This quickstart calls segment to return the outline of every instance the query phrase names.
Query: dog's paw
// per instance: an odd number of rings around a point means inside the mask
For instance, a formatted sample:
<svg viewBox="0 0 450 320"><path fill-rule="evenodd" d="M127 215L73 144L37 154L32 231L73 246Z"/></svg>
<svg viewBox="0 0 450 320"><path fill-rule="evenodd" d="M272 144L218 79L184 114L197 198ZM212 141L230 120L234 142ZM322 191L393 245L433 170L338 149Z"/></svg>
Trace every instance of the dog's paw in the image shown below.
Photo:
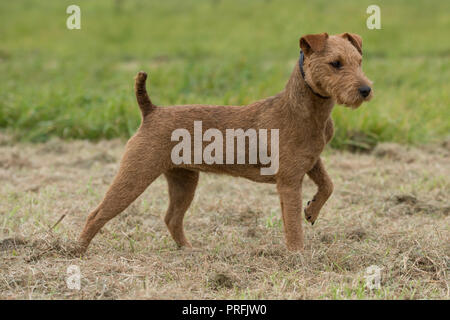
<svg viewBox="0 0 450 320"><path fill-rule="evenodd" d="M147 73L143 71L139 71L136 77L137 77L141 80L144 80L144 82L147 78Z"/></svg>
<svg viewBox="0 0 450 320"><path fill-rule="evenodd" d="M70 257L74 258L75 257L79 257L83 256L86 252L87 250L87 246L83 245L77 241L73 241L69 244L71 245L67 245L66 252L67 256Z"/></svg>
<svg viewBox="0 0 450 320"><path fill-rule="evenodd" d="M304 210L304 214L307 221L311 223L313 226L317 217L317 214L313 214L315 213L310 211L312 211L312 203L316 201L314 197L312 200L308 201L306 206Z"/></svg>

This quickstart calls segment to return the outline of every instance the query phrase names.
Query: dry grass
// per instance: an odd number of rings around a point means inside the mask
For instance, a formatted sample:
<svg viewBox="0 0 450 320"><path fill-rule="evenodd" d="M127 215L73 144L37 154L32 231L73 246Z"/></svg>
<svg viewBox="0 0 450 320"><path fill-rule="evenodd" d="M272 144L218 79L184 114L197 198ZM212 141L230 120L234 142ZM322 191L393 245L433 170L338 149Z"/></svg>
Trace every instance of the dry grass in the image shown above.
<svg viewBox="0 0 450 320"><path fill-rule="evenodd" d="M323 158L335 183L335 192L314 227L305 224L306 250L302 255L285 251L278 197L274 186L254 183L223 176L202 175L195 199L188 213L185 224L188 237L197 249L192 251L178 250L170 237L162 219L167 205L166 181L161 177L128 209L108 224L94 240L87 255L82 258L70 257L67 253L83 224L88 213L98 203L117 169L117 162L123 150L123 141L103 141L96 144L81 141L71 142L52 141L41 145L14 144L6 137L0 137L0 298L19 299L85 298L89 299L170 298L242 299L381 298L394 299L449 298L449 232L450 150L448 144L430 147L412 148L390 144L379 145L371 154L357 154L328 150ZM365 269L372 264L382 268L381 290L365 289ZM81 291L67 289L66 282L68 265L78 265L82 271ZM311 181L306 178L304 203L311 198L315 189ZM55 228L50 229L64 213L65 217Z"/></svg>

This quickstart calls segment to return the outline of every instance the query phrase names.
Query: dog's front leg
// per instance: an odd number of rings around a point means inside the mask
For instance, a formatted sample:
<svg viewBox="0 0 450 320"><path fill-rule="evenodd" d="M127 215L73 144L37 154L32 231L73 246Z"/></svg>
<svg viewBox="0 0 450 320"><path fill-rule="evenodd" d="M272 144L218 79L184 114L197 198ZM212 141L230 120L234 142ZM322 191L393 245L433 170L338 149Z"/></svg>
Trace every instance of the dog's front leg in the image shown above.
<svg viewBox="0 0 450 320"><path fill-rule="evenodd" d="M322 160L319 158L314 166L307 174L313 181L317 185L318 189L312 200L308 201L307 206L304 211L305 213L305 217L312 225L316 221L321 209L325 203L331 195L333 191L333 184L329 176L324 167Z"/></svg>
<svg viewBox="0 0 450 320"><path fill-rule="evenodd" d="M292 251L299 251L303 250L303 241L302 218L301 214L302 210L301 188L303 177L299 179L289 179L289 181L285 181L281 180L277 182L277 188L280 198L282 214L287 248Z"/></svg>

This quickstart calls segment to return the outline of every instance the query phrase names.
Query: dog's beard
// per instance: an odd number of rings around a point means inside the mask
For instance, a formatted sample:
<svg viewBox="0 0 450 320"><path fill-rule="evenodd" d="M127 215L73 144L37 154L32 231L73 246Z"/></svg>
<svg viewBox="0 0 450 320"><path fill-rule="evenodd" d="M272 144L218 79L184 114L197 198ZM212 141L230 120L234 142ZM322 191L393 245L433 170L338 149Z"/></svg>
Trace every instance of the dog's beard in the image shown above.
<svg viewBox="0 0 450 320"><path fill-rule="evenodd" d="M348 79L348 77L341 77L339 78L325 78L323 83L319 87L323 88L323 91L328 92L331 97L339 104L354 109L358 108L363 102L368 101L372 98L372 91L366 99L361 95L358 89L361 85L360 80L355 78ZM368 81L368 85L372 85L370 81Z"/></svg>
<svg viewBox="0 0 450 320"><path fill-rule="evenodd" d="M339 104L355 109L359 107L363 102L368 101L371 99L372 95L369 95L369 96L365 98L361 96L357 90L353 90L357 92L351 94L345 95L345 96L341 94L337 94L336 97L335 101Z"/></svg>

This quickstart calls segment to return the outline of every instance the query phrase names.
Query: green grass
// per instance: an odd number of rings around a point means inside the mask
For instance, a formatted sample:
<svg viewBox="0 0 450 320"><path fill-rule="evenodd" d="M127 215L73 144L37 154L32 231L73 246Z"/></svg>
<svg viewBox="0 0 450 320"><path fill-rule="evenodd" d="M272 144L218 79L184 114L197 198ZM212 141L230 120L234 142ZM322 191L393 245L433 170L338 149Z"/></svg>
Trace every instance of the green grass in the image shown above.
<svg viewBox="0 0 450 320"><path fill-rule="evenodd" d="M332 146L341 148L358 133L379 141L394 141L404 143L421 143L446 137L450 131L450 52L448 38L450 27L450 1L376 1L381 8L382 30L367 30L366 25L366 8L374 1L297 1L237 1L188 0L148 1L127 0L119 1L61 1L22 1L1 1L0 9L0 127L24 141L44 141L53 136L88 139L127 137L138 128L140 117L132 89L134 73L142 69L150 74L150 93L153 101L160 105L195 103L228 104L245 104L276 93L282 90L298 57L298 39L301 35L326 31L331 34L349 31L361 34L364 40L364 71L374 82L375 98L356 111L337 106L333 112L337 130ZM74 2L82 8L82 30L66 29L66 7Z"/></svg>

